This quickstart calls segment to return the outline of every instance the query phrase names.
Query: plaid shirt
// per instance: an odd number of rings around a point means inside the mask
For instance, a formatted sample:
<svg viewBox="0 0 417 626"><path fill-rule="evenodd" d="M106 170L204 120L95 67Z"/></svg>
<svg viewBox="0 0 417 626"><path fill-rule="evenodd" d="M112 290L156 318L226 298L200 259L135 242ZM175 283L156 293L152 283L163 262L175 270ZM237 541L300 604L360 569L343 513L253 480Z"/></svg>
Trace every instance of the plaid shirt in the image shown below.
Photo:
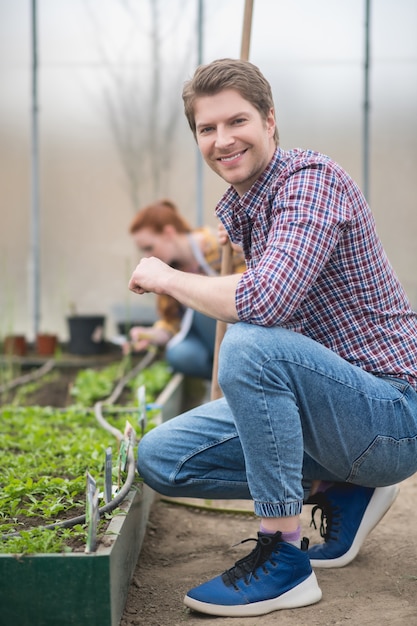
<svg viewBox="0 0 417 626"><path fill-rule="evenodd" d="M263 326L281 326L303 334L326 346L351 363L375 374L403 378L417 388L417 315L412 311L406 295L387 258L377 234L371 212L359 188L343 169L328 157L315 152L298 150L286 151L278 147L269 165L252 187L241 198L231 186L218 204L216 212L224 224L232 241L242 244L248 269L239 281L236 292L236 303L239 320Z"/></svg>

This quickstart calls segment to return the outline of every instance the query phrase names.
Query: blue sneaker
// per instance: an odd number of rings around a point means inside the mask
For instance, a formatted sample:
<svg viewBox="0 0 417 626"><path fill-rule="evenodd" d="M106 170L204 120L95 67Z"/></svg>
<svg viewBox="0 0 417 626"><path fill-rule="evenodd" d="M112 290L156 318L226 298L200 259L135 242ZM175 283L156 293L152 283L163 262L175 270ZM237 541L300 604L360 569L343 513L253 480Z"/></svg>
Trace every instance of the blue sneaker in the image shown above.
<svg viewBox="0 0 417 626"><path fill-rule="evenodd" d="M346 483L336 483L324 492L316 493L308 499L306 504L314 504L312 511L312 525L316 527L314 517L317 510L321 509L320 535L324 538L324 543L312 546L308 551L312 567L323 568L336 568L345 566L356 557L366 537L382 518L389 509L399 493L399 488L395 485L378 488L368 488Z"/></svg>
<svg viewBox="0 0 417 626"><path fill-rule="evenodd" d="M318 602L322 595L307 554L308 540L303 540L302 550L281 540L281 532L271 535L258 533L258 539L248 539L244 541L256 541L256 546L250 554L235 563L233 567L217 577L192 589L184 598L185 605L193 610L212 615L230 617L240 616L244 617L262 615L276 610L300 607Z"/></svg>

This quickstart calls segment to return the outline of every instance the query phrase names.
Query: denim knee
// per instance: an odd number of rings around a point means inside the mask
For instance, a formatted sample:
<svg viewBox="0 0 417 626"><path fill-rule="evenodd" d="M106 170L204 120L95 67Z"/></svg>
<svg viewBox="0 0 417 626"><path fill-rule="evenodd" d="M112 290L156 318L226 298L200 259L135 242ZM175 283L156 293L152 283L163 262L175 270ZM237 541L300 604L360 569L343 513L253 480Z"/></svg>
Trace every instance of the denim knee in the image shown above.
<svg viewBox="0 0 417 626"><path fill-rule="evenodd" d="M147 476L153 474L149 465L149 459L153 458L153 454L151 450L154 446L148 446L148 441L151 437L151 432L142 437L138 445L137 452L137 467L139 474L143 479L145 483L148 483Z"/></svg>
<svg viewBox="0 0 417 626"><path fill-rule="evenodd" d="M218 374L218 379L220 387L223 389L230 383L236 382L233 364L240 355L239 353L242 345L245 339L245 334L243 331L242 326L247 326L241 323L237 323L229 327L222 341L219 355Z"/></svg>
<svg viewBox="0 0 417 626"><path fill-rule="evenodd" d="M139 443L137 451L137 469L140 476L146 484L158 492L165 495L170 495L170 489L169 478L163 470L164 467L161 442L156 428L145 435Z"/></svg>
<svg viewBox="0 0 417 626"><path fill-rule="evenodd" d="M220 386L224 390L230 384L235 386L240 372L246 368L252 369L256 369L256 361L258 361L260 367L266 358L262 350L261 346L265 341L269 341L268 328L253 325L241 322L229 327L222 342L219 357L219 365L218 378Z"/></svg>

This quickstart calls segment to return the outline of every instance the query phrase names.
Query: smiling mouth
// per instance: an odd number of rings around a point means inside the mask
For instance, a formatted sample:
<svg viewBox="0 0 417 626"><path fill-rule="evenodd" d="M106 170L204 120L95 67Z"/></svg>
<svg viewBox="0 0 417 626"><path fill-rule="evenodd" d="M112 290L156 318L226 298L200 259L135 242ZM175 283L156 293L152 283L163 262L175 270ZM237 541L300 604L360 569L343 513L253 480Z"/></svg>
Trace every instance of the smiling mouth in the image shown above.
<svg viewBox="0 0 417 626"><path fill-rule="evenodd" d="M221 157L218 158L219 161L226 163L230 162L242 156L246 151L247 150L244 150L240 152L232 155Z"/></svg>

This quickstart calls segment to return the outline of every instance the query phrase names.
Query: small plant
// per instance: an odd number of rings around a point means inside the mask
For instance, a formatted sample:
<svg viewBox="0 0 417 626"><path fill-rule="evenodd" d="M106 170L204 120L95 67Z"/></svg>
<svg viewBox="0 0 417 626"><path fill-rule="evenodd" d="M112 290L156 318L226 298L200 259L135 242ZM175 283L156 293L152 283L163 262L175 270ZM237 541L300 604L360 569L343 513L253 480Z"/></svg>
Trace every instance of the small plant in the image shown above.
<svg viewBox="0 0 417 626"><path fill-rule="evenodd" d="M76 403L84 407L89 407L93 406L95 402L104 398L110 395L117 380L121 378L125 371L126 367L126 361L120 361L122 362L113 364L101 370L87 369L81 370L77 375L70 392Z"/></svg>
<svg viewBox="0 0 417 626"><path fill-rule="evenodd" d="M10 542L12 538L4 540L5 535L18 531L22 539L28 540L26 551L36 551L31 537L37 542L44 541L38 528L28 529L37 524L45 525L82 513L85 508L85 473L87 469L97 477L97 481L102 489L103 481L104 450L110 445L117 451L117 443L107 431L99 428L93 415L85 413L81 415L71 408L66 412L55 411L49 408L31 407L14 410L10 407L1 411L2 429L0 436L0 535L4 536L0 546L0 553L15 551L12 547L26 543ZM64 543L69 535L61 530L48 531ZM50 546L54 552L56 545L52 539Z"/></svg>
<svg viewBox="0 0 417 626"><path fill-rule="evenodd" d="M143 370L129 383L129 387L135 392L140 386L145 386L146 392L146 401L149 403L153 402L157 394L161 392L164 387L165 387L172 376L172 371L165 361L157 361L149 367ZM136 395L135 397L135 403L137 400Z"/></svg>
<svg viewBox="0 0 417 626"><path fill-rule="evenodd" d="M39 527L81 515L85 510L85 475L87 470L96 478L99 490L103 492L105 451L110 445L114 451L113 476L117 478L119 470L117 460L118 443L107 430L99 428L93 412L88 410L97 400L110 394L116 381L122 377L126 368L126 362L122 361L97 372L89 369L79 372L72 393L78 403L64 410L47 407L27 407L5 406L0 412L2 427L0 433L0 543L0 553L37 553L70 551L80 538L85 539L85 529L81 526L71 529L46 530ZM153 403L158 393L166 386L171 374L166 362L158 362L142 372L129 385L133 389L146 384L146 402ZM127 418L135 425L135 419L120 406L121 411L105 417L111 424L123 432ZM152 427L152 419L148 420L147 430ZM149 411L149 419L156 411ZM26 393L33 391L30 385ZM26 394L22 390L20 400ZM19 533L18 537L9 535Z"/></svg>
<svg viewBox="0 0 417 626"><path fill-rule="evenodd" d="M85 530L83 526L78 525L68 529L57 529L53 531L42 528L36 528L29 530L20 532L19 536L11 537L0 544L0 553L26 554L45 553L68 553L73 550L67 543L78 540L83 541L85 537Z"/></svg>

